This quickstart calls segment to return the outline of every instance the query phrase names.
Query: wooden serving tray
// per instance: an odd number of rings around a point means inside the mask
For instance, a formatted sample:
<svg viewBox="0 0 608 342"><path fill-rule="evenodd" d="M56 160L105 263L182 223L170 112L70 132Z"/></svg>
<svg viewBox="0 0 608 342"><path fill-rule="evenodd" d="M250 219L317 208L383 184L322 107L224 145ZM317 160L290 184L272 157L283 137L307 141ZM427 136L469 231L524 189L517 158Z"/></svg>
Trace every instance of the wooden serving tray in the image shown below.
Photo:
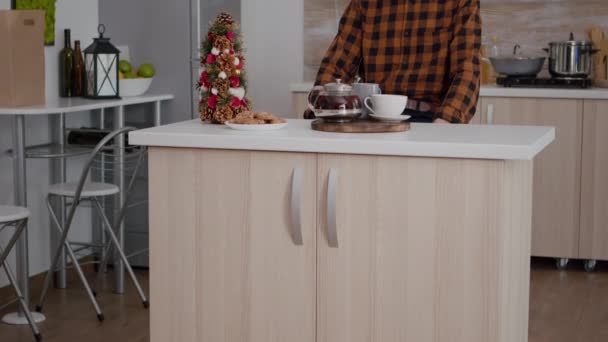
<svg viewBox="0 0 608 342"><path fill-rule="evenodd" d="M327 122L321 119L318 119L313 121L311 125L313 130L338 133L380 133L403 132L410 129L410 124L407 122L391 122L372 120L358 120L350 122Z"/></svg>

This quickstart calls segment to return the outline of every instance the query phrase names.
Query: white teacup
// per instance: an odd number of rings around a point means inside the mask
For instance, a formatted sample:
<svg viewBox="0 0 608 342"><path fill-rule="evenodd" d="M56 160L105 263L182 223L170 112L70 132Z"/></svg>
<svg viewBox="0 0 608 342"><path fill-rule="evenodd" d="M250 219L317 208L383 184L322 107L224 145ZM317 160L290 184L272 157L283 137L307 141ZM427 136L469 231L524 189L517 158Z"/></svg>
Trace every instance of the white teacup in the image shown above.
<svg viewBox="0 0 608 342"><path fill-rule="evenodd" d="M408 97L401 95L391 95L375 94L364 99L365 106L372 114L376 116L387 117L400 117L406 108ZM369 105L371 100L371 106Z"/></svg>

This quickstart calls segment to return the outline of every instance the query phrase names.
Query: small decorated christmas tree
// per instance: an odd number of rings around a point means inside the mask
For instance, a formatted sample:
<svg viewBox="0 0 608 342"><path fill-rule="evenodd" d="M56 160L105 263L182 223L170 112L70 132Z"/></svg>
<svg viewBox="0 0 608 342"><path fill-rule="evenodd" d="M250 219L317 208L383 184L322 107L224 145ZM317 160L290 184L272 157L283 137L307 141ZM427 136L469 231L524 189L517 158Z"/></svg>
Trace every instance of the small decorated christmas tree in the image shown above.
<svg viewBox="0 0 608 342"><path fill-rule="evenodd" d="M249 110L250 104L246 97L246 76L243 68L245 61L242 49L242 39L238 29L238 24L234 22L232 16L226 13L221 13L210 23L208 35L202 44L201 64L203 68L198 85L201 95L199 109L201 120L216 123L222 124L244 111Z"/></svg>

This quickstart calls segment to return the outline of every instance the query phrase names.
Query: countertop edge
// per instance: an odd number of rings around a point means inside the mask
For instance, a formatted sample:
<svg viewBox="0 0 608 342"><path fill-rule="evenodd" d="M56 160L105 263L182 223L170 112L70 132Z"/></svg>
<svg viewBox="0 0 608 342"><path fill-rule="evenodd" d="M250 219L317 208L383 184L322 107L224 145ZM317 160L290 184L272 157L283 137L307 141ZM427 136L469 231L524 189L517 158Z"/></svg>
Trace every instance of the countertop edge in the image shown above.
<svg viewBox="0 0 608 342"><path fill-rule="evenodd" d="M65 113L70 113L122 106L126 106L149 103L159 101L165 101L174 99L176 97L171 94L145 94L137 97L124 97L120 99L100 100L90 100L90 103L86 103L73 105L59 106L52 105L47 107L47 105L24 107L4 107L0 108L0 115L43 115ZM74 98L80 100L81 98Z"/></svg>
<svg viewBox="0 0 608 342"><path fill-rule="evenodd" d="M542 88L509 88L493 85L482 85L480 89L480 97L501 97L524 98L539 98L562 99L587 99L608 100L608 88L570 89ZM312 83L302 82L304 83L294 83L290 85L290 92L295 94L302 93L308 93L312 87Z"/></svg>
<svg viewBox="0 0 608 342"><path fill-rule="evenodd" d="M229 139L219 136L207 136L203 139L192 139L201 137L197 135L185 134L154 133L137 131L128 133L130 144L154 147L215 149L309 153L334 154L369 155L413 157L499 160L531 160L555 139L555 129L553 128L529 146L519 146L490 144L478 145L467 143L421 143L411 142L405 147L401 144L393 144L385 142L368 142L355 146L350 142L333 141L329 144L323 144L324 139L286 138L274 138L273 144L266 141L249 141L246 145L236 136ZM161 142L170 138L171 144ZM449 147L450 152L445 151L445 146ZM243 139L249 139L245 135ZM281 141L287 144L281 145Z"/></svg>

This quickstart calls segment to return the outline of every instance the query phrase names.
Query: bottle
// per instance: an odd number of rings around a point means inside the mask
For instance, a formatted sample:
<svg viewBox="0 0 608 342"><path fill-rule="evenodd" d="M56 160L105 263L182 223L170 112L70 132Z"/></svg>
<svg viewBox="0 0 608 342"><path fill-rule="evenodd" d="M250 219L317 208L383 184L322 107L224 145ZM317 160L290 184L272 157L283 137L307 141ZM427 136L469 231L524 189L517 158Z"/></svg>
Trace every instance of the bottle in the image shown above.
<svg viewBox="0 0 608 342"><path fill-rule="evenodd" d="M59 93L60 97L72 97L72 73L73 67L74 53L71 47L71 33L70 29L65 29L64 32L65 37L64 48L61 50L59 58Z"/></svg>
<svg viewBox="0 0 608 342"><path fill-rule="evenodd" d="M84 96L84 89L85 81L84 83L85 73L85 68L80 45L80 41L76 39L75 44L73 63L72 74L72 96L79 97Z"/></svg>
<svg viewBox="0 0 608 342"><path fill-rule="evenodd" d="M491 64L489 57L500 57L499 41L497 36L492 36L491 41L488 47L485 51L487 53L486 57L486 63L488 64L486 80L487 80L488 84L496 84L497 74Z"/></svg>

